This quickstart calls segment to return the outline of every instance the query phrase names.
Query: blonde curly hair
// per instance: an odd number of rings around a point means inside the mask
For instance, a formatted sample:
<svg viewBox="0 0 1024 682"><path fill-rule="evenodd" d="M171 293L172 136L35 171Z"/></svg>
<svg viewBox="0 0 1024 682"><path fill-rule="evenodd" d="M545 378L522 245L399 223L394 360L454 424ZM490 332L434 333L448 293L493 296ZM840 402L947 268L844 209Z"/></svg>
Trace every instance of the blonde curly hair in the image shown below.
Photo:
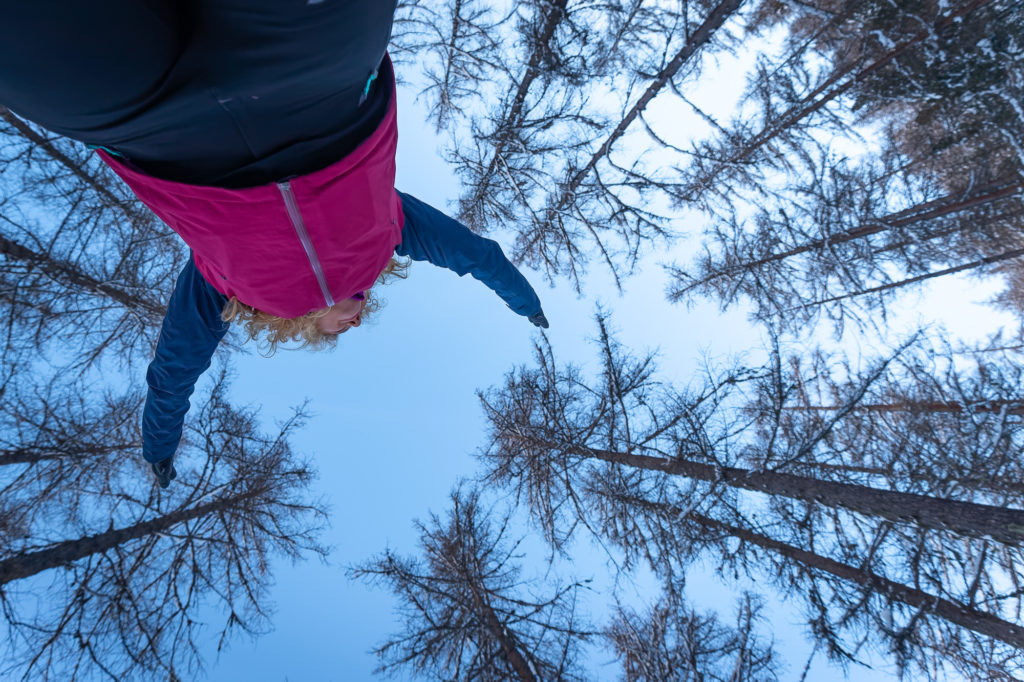
<svg viewBox="0 0 1024 682"><path fill-rule="evenodd" d="M330 309L325 307L295 318L283 318L256 309L232 297L224 307L221 317L224 322L230 323L235 322L242 325L248 340L256 340L261 343L261 352L268 356L275 354L280 344L292 341L300 342L299 348L319 350L335 347L340 333L330 333L322 331L317 324L318 320L326 315ZM406 278L409 262L392 258L378 277L376 283L383 284L397 278ZM372 293L373 289L365 291L366 302L359 319L364 320L379 310L384 304ZM265 332L267 336L261 340L257 338Z"/></svg>

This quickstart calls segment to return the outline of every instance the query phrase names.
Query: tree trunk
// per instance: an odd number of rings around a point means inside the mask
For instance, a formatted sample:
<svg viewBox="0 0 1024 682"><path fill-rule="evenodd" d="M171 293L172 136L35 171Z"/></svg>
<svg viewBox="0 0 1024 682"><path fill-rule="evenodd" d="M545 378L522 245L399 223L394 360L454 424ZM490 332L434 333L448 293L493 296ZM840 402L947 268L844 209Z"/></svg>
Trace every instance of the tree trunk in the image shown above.
<svg viewBox="0 0 1024 682"><path fill-rule="evenodd" d="M19 464L32 464L61 459L73 459L77 462L82 462L87 458L138 449L142 446L138 442L115 445L95 445L88 448L81 448L74 450L60 450L52 448L22 447L10 449L0 449L0 466Z"/></svg>
<svg viewBox="0 0 1024 682"><path fill-rule="evenodd" d="M684 518L706 529L723 533L776 553L809 568L859 585L867 589L881 593L894 600L916 609L923 609L951 623L980 634L997 639L1017 648L1024 648L1024 627L1001 619L991 614L979 611L958 603L929 594L919 589L901 584L867 570L855 567L774 539L744 528L725 523L699 514L689 513ZM643 507L661 514L678 518L682 511L666 504L659 504L633 497L622 497L623 501Z"/></svg>
<svg viewBox="0 0 1024 682"><path fill-rule="evenodd" d="M845 508L857 513L917 525L924 528L948 531L971 537L989 538L1005 544L1016 545L1024 541L1024 510L1013 509L937 498L918 494L884 490L853 484L841 483L777 472L721 467L683 459L671 459L572 446L569 452L618 464L706 481L828 506ZM544 444L556 450L555 444Z"/></svg>
<svg viewBox="0 0 1024 682"><path fill-rule="evenodd" d="M898 288L930 279L957 273L1024 256L1024 248L1015 249L992 256L988 256L974 261L949 268L866 289L808 303L788 309L788 312L839 301L859 296Z"/></svg>
<svg viewBox="0 0 1024 682"><path fill-rule="evenodd" d="M720 531L777 553L810 568L853 582L867 589L879 592L894 600L916 609L922 608L947 621L980 634L997 639L1018 648L1024 647L1024 628L990 614L976 610L946 599L937 597L915 588L893 581L869 571L845 564L812 552L769 538L746 529L718 522L706 517L694 515L690 519L706 528Z"/></svg>
<svg viewBox="0 0 1024 682"><path fill-rule="evenodd" d="M884 476L890 473L889 470L877 467L858 465L836 464L826 463L810 462L797 460L790 463L793 465L815 469L822 471L829 471L847 473L855 473Z"/></svg>
<svg viewBox="0 0 1024 682"><path fill-rule="evenodd" d="M1006 414L1015 415L1024 415L1024 400L994 399L968 405L956 402L931 401L921 402L917 401L883 404L859 404L851 408L844 406L813 405L784 407L782 409L788 411L804 412L850 410L854 411L861 410L883 412L931 412L954 413L970 412L991 413L1001 413L1006 407Z"/></svg>
<svg viewBox="0 0 1024 682"><path fill-rule="evenodd" d="M243 500L257 496L259 492L251 491L242 494L218 499L203 505L171 512L163 516L120 529L115 529L79 539L63 541L47 549L12 556L0 561L0 586L16 580L32 576L47 570L64 566L91 555L106 552L125 543L168 530L178 524L213 513L227 510Z"/></svg>
<svg viewBox="0 0 1024 682"><path fill-rule="evenodd" d="M131 310L142 312L158 324L164 315L165 307L159 302L130 294L116 287L101 281L82 271L72 264L55 259L48 255L36 252L31 249L0 235L0 254L8 258L26 263L53 278L90 293L111 299Z"/></svg>
<svg viewBox="0 0 1024 682"><path fill-rule="evenodd" d="M471 592L474 604L479 612L483 617L489 632L500 645L507 659L522 682L538 682L527 659L519 650L517 643L509 635L489 604L488 605L479 593L477 586L472 580L473 576L464 576Z"/></svg>
<svg viewBox="0 0 1024 682"><path fill-rule="evenodd" d="M930 472L898 473L889 468L810 462L797 460L789 464L821 471L863 474L884 477L890 480L904 480L916 483L925 483L930 486L946 485L952 481L967 489L974 489L998 496L1015 495L1024 497L1024 483L1002 479L997 481L993 475L986 478L957 476L944 480Z"/></svg>
<svg viewBox="0 0 1024 682"><path fill-rule="evenodd" d="M716 271L687 287L691 289L733 274L740 270L749 271L767 264L836 244L844 243L899 227L903 227L919 222L945 216L969 208L1015 195L1024 189L1024 182L1020 181L1013 183L987 187L983 192L965 199L957 196L949 196L895 213L847 232L810 241L781 252L735 265Z"/></svg>

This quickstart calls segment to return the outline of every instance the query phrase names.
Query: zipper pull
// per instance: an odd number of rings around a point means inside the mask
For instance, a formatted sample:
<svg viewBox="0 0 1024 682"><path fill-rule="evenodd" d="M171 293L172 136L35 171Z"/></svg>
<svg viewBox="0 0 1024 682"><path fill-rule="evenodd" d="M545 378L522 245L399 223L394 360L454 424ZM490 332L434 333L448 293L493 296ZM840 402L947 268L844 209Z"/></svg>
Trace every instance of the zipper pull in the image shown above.
<svg viewBox="0 0 1024 682"><path fill-rule="evenodd" d="M372 84L376 79L378 75L379 68L375 68L373 72L368 79L365 86L359 101L360 106L365 102L369 95Z"/></svg>

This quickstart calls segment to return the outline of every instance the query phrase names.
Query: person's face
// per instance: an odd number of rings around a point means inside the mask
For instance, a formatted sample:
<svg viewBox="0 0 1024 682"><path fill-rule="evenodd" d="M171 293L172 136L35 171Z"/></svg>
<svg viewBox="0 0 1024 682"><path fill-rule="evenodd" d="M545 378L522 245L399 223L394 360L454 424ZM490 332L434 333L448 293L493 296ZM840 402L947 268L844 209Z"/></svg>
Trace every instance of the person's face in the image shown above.
<svg viewBox="0 0 1024 682"><path fill-rule="evenodd" d="M366 303L365 297L363 300L347 299L330 307L325 315L317 320L317 324L320 330L329 334L339 334L353 327L358 327L361 323L360 318Z"/></svg>

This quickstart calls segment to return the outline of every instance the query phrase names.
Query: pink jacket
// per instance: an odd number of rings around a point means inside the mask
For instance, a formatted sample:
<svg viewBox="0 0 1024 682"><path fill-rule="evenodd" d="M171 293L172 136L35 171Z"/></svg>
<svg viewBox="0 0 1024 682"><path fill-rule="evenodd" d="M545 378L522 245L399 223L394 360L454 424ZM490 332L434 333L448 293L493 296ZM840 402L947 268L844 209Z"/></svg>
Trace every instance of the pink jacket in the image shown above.
<svg viewBox="0 0 1024 682"><path fill-rule="evenodd" d="M370 288L400 242L404 221L401 202L394 189L397 134L394 80L388 113L373 134L349 155L327 168L286 181L253 188L231 189L184 184L151 177L100 150L100 157L129 185L133 192L191 247L199 273L219 292L265 312L290 319L323 308Z"/></svg>

